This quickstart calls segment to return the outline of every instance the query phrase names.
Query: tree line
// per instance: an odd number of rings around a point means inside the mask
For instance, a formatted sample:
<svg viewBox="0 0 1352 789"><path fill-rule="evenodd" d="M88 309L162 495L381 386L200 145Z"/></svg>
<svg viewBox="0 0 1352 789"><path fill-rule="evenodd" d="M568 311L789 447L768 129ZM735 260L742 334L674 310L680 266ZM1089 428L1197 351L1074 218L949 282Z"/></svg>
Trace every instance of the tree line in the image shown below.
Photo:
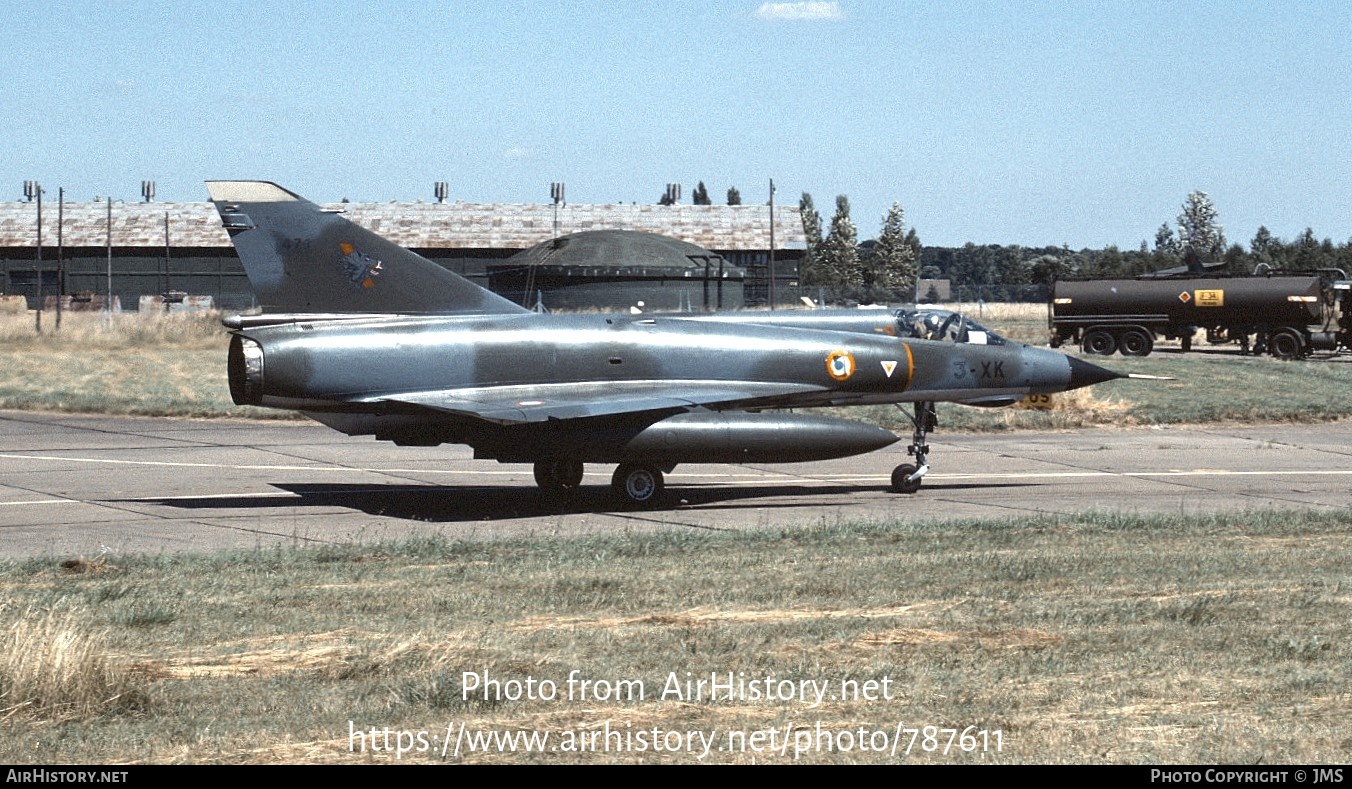
<svg viewBox="0 0 1352 789"><path fill-rule="evenodd" d="M802 193L800 209L807 246L799 277L805 288L832 303L856 302L936 301L937 291L916 293L915 280L949 280L952 298L963 300L1012 301L1045 299L1048 285L1057 279L1130 277L1185 265L1194 257L1213 271L1239 276L1262 270L1312 271L1323 268L1352 272L1352 239L1338 246L1327 238L1319 240L1311 227L1289 242L1276 237L1265 227L1260 227L1247 246L1227 242L1216 208L1204 191L1194 191L1187 196L1173 225L1166 221L1156 232L1153 247L1144 239L1136 250L1123 250L1114 245L1099 249L1072 250L1067 246L1035 247L969 243L961 247L922 247L914 228L905 228L901 206L895 202L884 217L878 239L859 243L846 196L839 196L828 232L823 237L823 223L810 194Z"/></svg>
<svg viewBox="0 0 1352 789"><path fill-rule="evenodd" d="M699 181L691 196L692 205L712 205L712 200L703 181ZM726 204L730 206L742 205L741 194L735 186L728 189L726 195ZM658 200L658 205L674 205L677 201L677 196L667 191Z"/></svg>

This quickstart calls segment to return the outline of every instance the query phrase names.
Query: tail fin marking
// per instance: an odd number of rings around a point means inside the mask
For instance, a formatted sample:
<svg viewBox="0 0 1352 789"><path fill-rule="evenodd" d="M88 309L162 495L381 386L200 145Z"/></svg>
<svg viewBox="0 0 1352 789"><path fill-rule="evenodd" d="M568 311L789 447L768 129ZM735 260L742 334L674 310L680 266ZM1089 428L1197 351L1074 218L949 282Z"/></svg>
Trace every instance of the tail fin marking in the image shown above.
<svg viewBox="0 0 1352 789"><path fill-rule="evenodd" d="M526 313L525 309L384 238L273 183L260 181L207 181L208 190L235 247L256 296L266 312L297 313L484 314Z"/></svg>

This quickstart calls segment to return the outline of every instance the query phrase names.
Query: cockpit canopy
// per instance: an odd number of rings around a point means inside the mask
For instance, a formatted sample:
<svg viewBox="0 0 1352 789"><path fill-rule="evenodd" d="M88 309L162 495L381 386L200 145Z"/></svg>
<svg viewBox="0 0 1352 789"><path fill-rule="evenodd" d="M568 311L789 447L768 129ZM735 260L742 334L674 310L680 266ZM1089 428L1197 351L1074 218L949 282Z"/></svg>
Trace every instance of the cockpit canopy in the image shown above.
<svg viewBox="0 0 1352 789"><path fill-rule="evenodd" d="M951 342L992 345L1003 345L1008 342L1001 336L958 312L934 308L905 308L894 311L900 335L921 339L943 340Z"/></svg>

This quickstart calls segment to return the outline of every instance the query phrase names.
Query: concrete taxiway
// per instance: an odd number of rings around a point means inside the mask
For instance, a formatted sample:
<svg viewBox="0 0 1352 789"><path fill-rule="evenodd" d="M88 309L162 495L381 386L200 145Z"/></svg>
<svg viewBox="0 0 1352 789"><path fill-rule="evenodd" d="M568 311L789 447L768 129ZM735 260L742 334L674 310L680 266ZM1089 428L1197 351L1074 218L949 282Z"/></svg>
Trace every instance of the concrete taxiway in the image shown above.
<svg viewBox="0 0 1352 789"><path fill-rule="evenodd" d="M871 520L962 519L1109 510L1133 513L1207 513L1270 508L1348 509L1352 487L1352 422L1311 425L1205 426L976 434L937 433L932 439L934 469L914 497L888 491L891 468L906 460L903 446L854 458L818 463L756 466L687 465L669 474L667 506L646 512L618 509L609 492L610 466L589 467L582 490L562 503L537 492L530 467L472 460L466 447L409 448L344 436L309 422L254 422L0 412L0 557L92 557L105 553L194 551L378 540L433 533L471 539L668 529L741 529Z"/></svg>

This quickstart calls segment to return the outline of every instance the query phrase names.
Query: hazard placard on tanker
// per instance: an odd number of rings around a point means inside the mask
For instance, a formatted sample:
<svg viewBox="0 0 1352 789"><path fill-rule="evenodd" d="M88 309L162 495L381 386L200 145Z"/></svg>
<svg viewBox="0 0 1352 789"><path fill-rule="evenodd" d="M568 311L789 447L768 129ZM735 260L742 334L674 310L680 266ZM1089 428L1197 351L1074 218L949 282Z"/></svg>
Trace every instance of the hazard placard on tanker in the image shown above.
<svg viewBox="0 0 1352 789"><path fill-rule="evenodd" d="M1200 308L1213 307L1224 307L1224 290L1218 289L1194 290L1194 295L1196 306Z"/></svg>

